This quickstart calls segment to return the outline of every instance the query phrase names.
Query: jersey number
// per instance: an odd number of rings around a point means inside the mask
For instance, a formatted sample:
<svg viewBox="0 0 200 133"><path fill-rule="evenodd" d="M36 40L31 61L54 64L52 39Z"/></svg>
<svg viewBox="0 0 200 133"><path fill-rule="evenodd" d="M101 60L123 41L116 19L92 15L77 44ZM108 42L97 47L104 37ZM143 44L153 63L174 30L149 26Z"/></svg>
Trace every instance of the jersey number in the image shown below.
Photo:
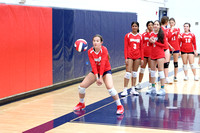
<svg viewBox="0 0 200 133"><path fill-rule="evenodd" d="M136 44L132 44L134 45L133 48L134 49L136 49Z"/></svg>
<svg viewBox="0 0 200 133"><path fill-rule="evenodd" d="M186 43L190 43L191 41L191 39L190 38L186 39L188 38L184 39L186 40Z"/></svg>
<svg viewBox="0 0 200 133"><path fill-rule="evenodd" d="M172 41L175 41L176 40L176 36L174 36L173 38L172 36Z"/></svg>

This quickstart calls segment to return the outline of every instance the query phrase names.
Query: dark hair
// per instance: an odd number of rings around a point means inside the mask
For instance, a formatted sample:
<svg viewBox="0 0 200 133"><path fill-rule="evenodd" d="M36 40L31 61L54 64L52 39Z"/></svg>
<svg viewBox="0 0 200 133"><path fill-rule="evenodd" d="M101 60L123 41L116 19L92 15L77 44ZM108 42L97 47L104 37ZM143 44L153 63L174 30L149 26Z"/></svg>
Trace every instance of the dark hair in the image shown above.
<svg viewBox="0 0 200 133"><path fill-rule="evenodd" d="M154 23L155 25L155 22L158 22L160 26L160 28L157 36L158 38L158 40L156 41L163 43L164 43L164 33L161 27L161 22L158 20L154 21Z"/></svg>
<svg viewBox="0 0 200 133"><path fill-rule="evenodd" d="M165 16L164 15L161 19L161 23L162 25L166 24L169 20L169 17Z"/></svg>
<svg viewBox="0 0 200 133"><path fill-rule="evenodd" d="M174 18L170 18L169 21L173 21L176 22Z"/></svg>
<svg viewBox="0 0 200 133"><path fill-rule="evenodd" d="M146 26L147 28L150 23L154 24L154 22L153 21L148 21L146 24Z"/></svg>
<svg viewBox="0 0 200 133"><path fill-rule="evenodd" d="M133 24L136 24L138 27L137 33L138 32L139 34L139 23L135 21L134 20L131 24L131 28Z"/></svg>
<svg viewBox="0 0 200 133"><path fill-rule="evenodd" d="M185 24L184 22L184 27L187 23L188 24L190 29L191 25L191 24L187 22ZM192 32L190 30L189 28L189 32Z"/></svg>
<svg viewBox="0 0 200 133"><path fill-rule="evenodd" d="M95 37L99 37L101 42L103 42L103 37L99 34L95 34L97 35L93 36L93 40Z"/></svg>

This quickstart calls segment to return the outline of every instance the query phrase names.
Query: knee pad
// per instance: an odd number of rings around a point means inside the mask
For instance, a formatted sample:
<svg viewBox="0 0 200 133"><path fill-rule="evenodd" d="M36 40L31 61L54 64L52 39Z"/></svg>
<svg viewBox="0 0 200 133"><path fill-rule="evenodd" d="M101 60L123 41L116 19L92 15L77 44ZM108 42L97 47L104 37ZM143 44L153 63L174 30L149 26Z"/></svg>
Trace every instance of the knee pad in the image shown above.
<svg viewBox="0 0 200 133"><path fill-rule="evenodd" d="M151 73L151 68L148 68L149 73Z"/></svg>
<svg viewBox="0 0 200 133"><path fill-rule="evenodd" d="M79 90L80 95L81 94L85 94L85 89L87 89L79 86L78 88Z"/></svg>
<svg viewBox="0 0 200 133"><path fill-rule="evenodd" d="M140 73L144 73L145 71L145 69L144 68L140 68Z"/></svg>
<svg viewBox="0 0 200 133"><path fill-rule="evenodd" d="M174 62L174 67L177 68L178 68L178 62Z"/></svg>
<svg viewBox="0 0 200 133"><path fill-rule="evenodd" d="M165 78L164 71L160 71L158 72L160 79L164 79Z"/></svg>
<svg viewBox="0 0 200 133"><path fill-rule="evenodd" d="M187 67L187 65L183 65L183 69L184 71L188 70Z"/></svg>
<svg viewBox="0 0 200 133"><path fill-rule="evenodd" d="M111 96L113 96L117 95L117 92L114 87L108 90L108 91Z"/></svg>
<svg viewBox="0 0 200 133"><path fill-rule="evenodd" d="M135 71L132 72L132 77L135 78L137 77L137 72Z"/></svg>
<svg viewBox="0 0 200 133"><path fill-rule="evenodd" d="M131 73L130 72L126 72L124 78L129 79L131 78Z"/></svg>
<svg viewBox="0 0 200 133"><path fill-rule="evenodd" d="M167 63L164 63L164 68L168 68L169 66L169 62L165 62Z"/></svg>
<svg viewBox="0 0 200 133"><path fill-rule="evenodd" d="M190 64L191 68L192 69L196 69L195 64Z"/></svg>
<svg viewBox="0 0 200 133"><path fill-rule="evenodd" d="M152 70L151 71L151 75L152 79L154 77L156 77L156 71Z"/></svg>

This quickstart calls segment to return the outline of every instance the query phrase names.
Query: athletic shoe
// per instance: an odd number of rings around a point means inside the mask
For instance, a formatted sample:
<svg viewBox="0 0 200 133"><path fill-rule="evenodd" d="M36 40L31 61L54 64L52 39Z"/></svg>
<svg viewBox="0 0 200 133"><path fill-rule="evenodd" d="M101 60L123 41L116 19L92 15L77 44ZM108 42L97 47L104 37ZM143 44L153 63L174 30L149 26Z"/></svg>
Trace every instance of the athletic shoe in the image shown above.
<svg viewBox="0 0 200 133"><path fill-rule="evenodd" d="M156 88L154 87L149 88L146 92L146 94L155 94L156 92Z"/></svg>
<svg viewBox="0 0 200 133"><path fill-rule="evenodd" d="M142 88L141 84L139 83L138 83L135 88L137 90L141 90Z"/></svg>
<svg viewBox="0 0 200 133"><path fill-rule="evenodd" d="M128 94L127 90L123 90L123 92L121 94L122 97L124 97L128 95Z"/></svg>
<svg viewBox="0 0 200 133"><path fill-rule="evenodd" d="M85 103L83 103L79 102L74 108L74 111L79 111L84 109L85 107Z"/></svg>
<svg viewBox="0 0 200 133"><path fill-rule="evenodd" d="M170 80L167 76L166 79L165 83L168 84L172 84L171 78Z"/></svg>
<svg viewBox="0 0 200 133"><path fill-rule="evenodd" d="M136 88L132 88L130 92L130 94L137 96L140 94L134 89Z"/></svg>
<svg viewBox="0 0 200 133"><path fill-rule="evenodd" d="M197 77L196 75L194 78L195 81L198 81L199 79L198 75Z"/></svg>
<svg viewBox="0 0 200 133"><path fill-rule="evenodd" d="M167 93L165 93L165 89L162 89L162 88L157 92L157 96L163 96Z"/></svg>
<svg viewBox="0 0 200 133"><path fill-rule="evenodd" d="M189 79L186 75L184 78L184 81L190 80Z"/></svg>
<svg viewBox="0 0 200 133"><path fill-rule="evenodd" d="M122 115L124 113L124 109L123 105L119 105L117 106L117 110L116 114L118 115Z"/></svg>
<svg viewBox="0 0 200 133"><path fill-rule="evenodd" d="M177 77L174 77L174 82L178 82L178 81Z"/></svg>
<svg viewBox="0 0 200 133"><path fill-rule="evenodd" d="M81 116L85 114L86 111L85 110L82 110L78 111L74 111L74 112L77 116Z"/></svg>

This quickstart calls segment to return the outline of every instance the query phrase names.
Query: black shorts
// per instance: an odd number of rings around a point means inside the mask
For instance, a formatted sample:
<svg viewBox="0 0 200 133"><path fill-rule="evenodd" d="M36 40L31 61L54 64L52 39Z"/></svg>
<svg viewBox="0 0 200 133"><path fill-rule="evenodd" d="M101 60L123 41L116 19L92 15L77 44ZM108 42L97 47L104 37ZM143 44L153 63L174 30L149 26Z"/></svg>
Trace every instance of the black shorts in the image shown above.
<svg viewBox="0 0 200 133"><path fill-rule="evenodd" d="M107 70L109 71L105 71L103 74L103 76L107 74L112 74L111 70ZM91 71L93 74L95 73ZM100 77L99 73L98 76L99 77Z"/></svg>
<svg viewBox="0 0 200 133"><path fill-rule="evenodd" d="M181 56L183 54L194 54L194 52L181 52Z"/></svg>
<svg viewBox="0 0 200 133"><path fill-rule="evenodd" d="M170 54L177 53L179 53L179 50L175 51L170 51Z"/></svg>
<svg viewBox="0 0 200 133"><path fill-rule="evenodd" d="M132 59L134 61L138 59ZM128 58L126 59L130 59L132 58ZM137 58L140 59L142 58Z"/></svg>
<svg viewBox="0 0 200 133"><path fill-rule="evenodd" d="M145 57L143 58L149 59L151 57Z"/></svg>

